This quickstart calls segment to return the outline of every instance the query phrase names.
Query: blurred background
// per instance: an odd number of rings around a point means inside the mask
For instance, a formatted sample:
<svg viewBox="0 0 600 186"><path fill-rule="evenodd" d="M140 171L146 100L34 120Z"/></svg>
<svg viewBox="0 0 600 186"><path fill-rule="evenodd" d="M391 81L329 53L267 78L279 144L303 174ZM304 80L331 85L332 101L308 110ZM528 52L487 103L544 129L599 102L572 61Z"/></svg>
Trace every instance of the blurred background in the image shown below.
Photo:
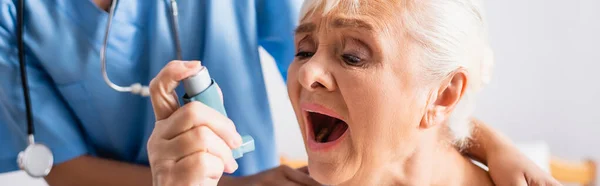
<svg viewBox="0 0 600 186"><path fill-rule="evenodd" d="M600 161L600 83L595 81L600 81L600 0L505 0L503 1L486 1L485 5L492 47L495 53L495 64L491 83L484 89L479 98L475 116L507 135L531 158L548 171L550 159L554 157L577 162L590 158ZM263 65L275 125L277 145L281 154L287 158L297 160L304 160L306 156L301 135L288 99L285 85L280 76L271 57L261 49ZM22 172L0 174L0 185L45 185L44 181L31 179Z"/></svg>

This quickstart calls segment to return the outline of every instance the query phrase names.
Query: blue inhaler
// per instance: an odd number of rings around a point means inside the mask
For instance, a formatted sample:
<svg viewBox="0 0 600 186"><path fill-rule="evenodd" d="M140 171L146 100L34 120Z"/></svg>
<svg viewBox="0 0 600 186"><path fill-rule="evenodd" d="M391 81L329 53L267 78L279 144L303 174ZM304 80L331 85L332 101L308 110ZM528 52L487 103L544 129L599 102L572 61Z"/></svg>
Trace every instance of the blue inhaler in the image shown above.
<svg viewBox="0 0 600 186"><path fill-rule="evenodd" d="M208 71L205 67L201 67L203 68L196 74L184 80L183 81L185 92L183 99L186 104L192 101L199 101L223 114L223 115L227 116L222 100L219 94L218 87L217 83L210 76ZM247 135L242 135L242 145L238 148L232 150L233 155L234 159L241 158L246 153L254 151L255 147L254 140L251 136Z"/></svg>

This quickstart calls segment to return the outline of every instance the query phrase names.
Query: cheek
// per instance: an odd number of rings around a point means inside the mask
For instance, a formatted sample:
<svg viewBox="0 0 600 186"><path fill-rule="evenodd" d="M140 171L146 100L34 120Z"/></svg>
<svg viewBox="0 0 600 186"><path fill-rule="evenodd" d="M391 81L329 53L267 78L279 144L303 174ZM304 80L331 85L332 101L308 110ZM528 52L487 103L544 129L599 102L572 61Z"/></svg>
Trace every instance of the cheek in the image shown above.
<svg viewBox="0 0 600 186"><path fill-rule="evenodd" d="M299 70L300 66L300 64L294 60L290 65L288 68L287 78L287 82L286 82L288 90L288 92L293 92L290 90L292 90L297 87L294 87L297 84L299 84L297 75L298 77L297 71ZM290 85L294 85L294 86L290 86Z"/></svg>
<svg viewBox="0 0 600 186"><path fill-rule="evenodd" d="M418 126L420 122L421 116L419 107L417 106L420 99L416 99L417 95L416 89L409 83L410 79L406 77L400 77L394 73L379 72L359 75L347 75L344 79L344 83L339 82L342 94L347 104L350 116L354 126L352 126L353 140L360 149L365 149L364 153L371 153L379 157L378 153L389 151L397 152L398 148L403 148L412 143L416 138L415 136L418 131Z"/></svg>
<svg viewBox="0 0 600 186"><path fill-rule="evenodd" d="M302 132L303 133L305 132L304 127L305 126L300 124L304 121L303 120L301 110L299 110L299 101L301 88L302 88L298 80L298 71L300 67L300 63L295 61L289 66L288 70L287 79L287 85L288 95L295 113Z"/></svg>

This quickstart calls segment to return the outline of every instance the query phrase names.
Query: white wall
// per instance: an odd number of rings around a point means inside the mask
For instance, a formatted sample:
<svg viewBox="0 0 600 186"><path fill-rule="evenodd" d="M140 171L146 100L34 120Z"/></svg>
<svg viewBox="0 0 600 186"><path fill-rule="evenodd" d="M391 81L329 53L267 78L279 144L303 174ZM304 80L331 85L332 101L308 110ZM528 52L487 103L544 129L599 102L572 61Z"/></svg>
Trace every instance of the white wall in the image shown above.
<svg viewBox="0 0 600 186"><path fill-rule="evenodd" d="M600 51L600 0L572 0L568 1L552 0L505 0L503 1L486 1L491 41L496 55L496 65L494 79L481 95L476 115L507 134L510 137L517 141L546 140L553 155L570 159L593 158L598 162L600 157L600 108Z"/></svg>
<svg viewBox="0 0 600 186"><path fill-rule="evenodd" d="M502 131L515 140L520 141L543 140L548 141L552 154L563 157L575 158L593 157L600 161L600 108L600 55L600 0L572 0L568 1L552 0L505 0L503 1L486 1L491 43L496 55L495 73L490 86L486 87L480 98L476 115Z"/></svg>
<svg viewBox="0 0 600 186"><path fill-rule="evenodd" d="M481 94L475 115L501 131L517 142L544 141L548 143L552 155L569 159L594 158L600 162L600 75L600 0L505 0L501 1L491 0L485 2L489 26L491 43L495 53L495 67L492 81ZM277 133L278 146L281 152L295 158L305 158L305 154L297 125L288 100L284 85L269 57L265 57L264 66Z"/></svg>

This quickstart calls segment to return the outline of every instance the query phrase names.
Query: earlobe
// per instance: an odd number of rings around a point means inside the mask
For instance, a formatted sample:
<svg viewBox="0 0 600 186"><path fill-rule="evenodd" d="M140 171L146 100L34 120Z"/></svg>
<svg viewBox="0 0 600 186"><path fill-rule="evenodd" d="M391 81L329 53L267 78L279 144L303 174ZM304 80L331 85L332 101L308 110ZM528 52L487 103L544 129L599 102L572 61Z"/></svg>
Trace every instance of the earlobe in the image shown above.
<svg viewBox="0 0 600 186"><path fill-rule="evenodd" d="M427 129L425 128L430 128L437 125L441 124L445 121L447 117L445 115L444 109L442 109L435 105L433 105L429 108L428 108L423 117L423 121L420 126L420 128Z"/></svg>
<svg viewBox="0 0 600 186"><path fill-rule="evenodd" d="M434 109L435 109L435 104L434 106L435 101L437 98L437 94L434 90L433 92L430 92L428 98L425 110L419 126L419 128L426 129L431 127L435 125L436 124L435 120L436 120Z"/></svg>
<svg viewBox="0 0 600 186"><path fill-rule="evenodd" d="M436 125L437 125L438 122L435 120L437 120L436 113L431 109L429 109L425 115L426 121L425 123L421 125L421 128L426 129L426 128L430 128Z"/></svg>

